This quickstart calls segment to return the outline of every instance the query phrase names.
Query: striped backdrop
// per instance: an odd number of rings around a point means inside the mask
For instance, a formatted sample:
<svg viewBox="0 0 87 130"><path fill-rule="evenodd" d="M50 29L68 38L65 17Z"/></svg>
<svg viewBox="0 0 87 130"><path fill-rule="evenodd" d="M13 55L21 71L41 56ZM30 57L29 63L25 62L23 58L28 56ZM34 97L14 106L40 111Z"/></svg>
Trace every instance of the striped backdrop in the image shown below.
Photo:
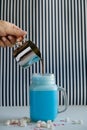
<svg viewBox="0 0 87 130"><path fill-rule="evenodd" d="M5 20L13 23L25 30L27 31L27 35L26 38L31 40L35 43L36 43L40 50L43 58L44 58L44 67L45 73L54 73L56 78L56 81L57 85L62 87L66 90L68 97L68 104L71 105L87 105L87 80L86 82L87 77L86 72L87 53L86 46L87 48L86 41L86 0L1 0L1 11L0 16L2 20ZM29 69L25 70L18 65L12 55L13 51L16 47L16 46L13 48L4 48L0 47L0 106L24 106L29 105L29 86L32 75L32 73L40 73L42 68L41 67L39 62L35 64L33 64ZM63 105L63 101L62 96L60 93L59 100L59 104Z"/></svg>

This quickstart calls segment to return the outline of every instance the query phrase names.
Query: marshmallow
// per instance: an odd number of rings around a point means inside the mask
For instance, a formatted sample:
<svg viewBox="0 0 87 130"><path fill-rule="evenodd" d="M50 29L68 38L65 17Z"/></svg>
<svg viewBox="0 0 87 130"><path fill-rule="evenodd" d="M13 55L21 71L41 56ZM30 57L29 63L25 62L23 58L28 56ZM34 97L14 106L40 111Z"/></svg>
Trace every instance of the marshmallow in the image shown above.
<svg viewBox="0 0 87 130"><path fill-rule="evenodd" d="M70 118L68 116L65 120L65 122L70 122Z"/></svg>
<svg viewBox="0 0 87 130"><path fill-rule="evenodd" d="M25 123L30 123L30 118L26 117L25 117L21 119L23 119L27 122Z"/></svg>
<svg viewBox="0 0 87 130"><path fill-rule="evenodd" d="M41 123L41 127L45 127L45 129L47 125L45 121L42 121Z"/></svg>
<svg viewBox="0 0 87 130"><path fill-rule="evenodd" d="M72 124L83 124L83 120L72 120Z"/></svg>
<svg viewBox="0 0 87 130"><path fill-rule="evenodd" d="M47 123L52 123L52 121L50 120L48 120Z"/></svg>
<svg viewBox="0 0 87 130"><path fill-rule="evenodd" d="M83 124L83 120L78 120L79 125L80 124Z"/></svg>
<svg viewBox="0 0 87 130"><path fill-rule="evenodd" d="M51 120L48 120L47 123L44 121L37 121L36 126L38 128L42 128L40 127L44 128L53 129L53 124Z"/></svg>
<svg viewBox="0 0 87 130"><path fill-rule="evenodd" d="M41 123L41 120L40 120L38 121L37 122L37 123Z"/></svg>
<svg viewBox="0 0 87 130"><path fill-rule="evenodd" d="M51 128L51 126L48 122L47 124L47 128Z"/></svg>
<svg viewBox="0 0 87 130"><path fill-rule="evenodd" d="M10 120L7 120L5 124L8 125L10 125Z"/></svg>
<svg viewBox="0 0 87 130"><path fill-rule="evenodd" d="M40 128L41 126L40 122L39 124L38 122L36 125L37 128Z"/></svg>

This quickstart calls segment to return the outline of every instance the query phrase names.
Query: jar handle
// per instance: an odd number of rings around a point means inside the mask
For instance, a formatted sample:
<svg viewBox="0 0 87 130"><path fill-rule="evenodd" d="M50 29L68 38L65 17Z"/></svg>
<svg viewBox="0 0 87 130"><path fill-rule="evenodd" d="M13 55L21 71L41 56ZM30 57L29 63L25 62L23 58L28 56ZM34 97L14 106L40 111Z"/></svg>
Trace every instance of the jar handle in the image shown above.
<svg viewBox="0 0 87 130"><path fill-rule="evenodd" d="M58 113L60 113L66 111L68 106L68 102L66 93L64 89L65 88L59 87L58 86L58 91L62 91L63 92L64 102L65 108L64 109L59 111L58 109Z"/></svg>

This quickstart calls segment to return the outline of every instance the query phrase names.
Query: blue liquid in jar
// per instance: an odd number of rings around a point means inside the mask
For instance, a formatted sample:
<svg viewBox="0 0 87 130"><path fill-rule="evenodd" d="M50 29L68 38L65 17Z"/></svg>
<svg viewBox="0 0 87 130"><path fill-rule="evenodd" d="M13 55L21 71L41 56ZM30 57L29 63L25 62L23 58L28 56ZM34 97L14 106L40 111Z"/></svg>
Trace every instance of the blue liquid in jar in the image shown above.
<svg viewBox="0 0 87 130"><path fill-rule="evenodd" d="M56 118L58 111L58 93L55 89L54 91L52 90L48 91L42 90L44 91L32 91L31 89L30 94L30 117L32 121L44 120L45 121L50 120L54 120Z"/></svg>

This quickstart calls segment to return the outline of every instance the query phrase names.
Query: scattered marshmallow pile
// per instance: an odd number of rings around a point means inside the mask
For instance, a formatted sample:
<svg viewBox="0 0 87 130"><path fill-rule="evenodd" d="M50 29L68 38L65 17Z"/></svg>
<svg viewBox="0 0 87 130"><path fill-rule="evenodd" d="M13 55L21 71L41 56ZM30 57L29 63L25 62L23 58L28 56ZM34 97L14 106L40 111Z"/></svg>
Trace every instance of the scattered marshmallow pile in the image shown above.
<svg viewBox="0 0 87 130"><path fill-rule="evenodd" d="M53 127L53 122L50 120L46 121L48 122L43 121L39 121L36 123L36 127L39 128L45 128L52 129Z"/></svg>
<svg viewBox="0 0 87 130"><path fill-rule="evenodd" d="M24 127L27 126L28 123L30 123L30 118L24 117L25 118L17 119L7 120L5 124L9 126L9 125L18 126Z"/></svg>
<svg viewBox="0 0 87 130"><path fill-rule="evenodd" d="M47 128L51 130L54 129L54 125L55 127L59 126L63 126L68 123L69 124L74 124L72 125L78 124L82 125L83 124L83 120L82 119L80 120L73 120L68 117L64 119L56 122L52 122L51 120L46 121L48 122L42 121L40 121L40 120L35 123L35 128ZM9 126L13 126L26 127L27 125L31 126L29 125L34 123L32 122L31 122L30 118L26 117L22 117L24 118L18 119L7 120L5 124Z"/></svg>
<svg viewBox="0 0 87 130"><path fill-rule="evenodd" d="M65 122L70 123L71 122L73 124L83 124L83 120L71 120L68 116L65 120Z"/></svg>
<svg viewBox="0 0 87 130"><path fill-rule="evenodd" d="M24 117L25 118L17 119L7 120L5 124L9 126L15 126L26 127L30 122L30 118ZM53 129L53 122L50 120L46 121L48 122L42 121L37 121L36 126L35 124L36 128L44 128Z"/></svg>
<svg viewBox="0 0 87 130"><path fill-rule="evenodd" d="M83 120L72 120L72 124L83 124Z"/></svg>

